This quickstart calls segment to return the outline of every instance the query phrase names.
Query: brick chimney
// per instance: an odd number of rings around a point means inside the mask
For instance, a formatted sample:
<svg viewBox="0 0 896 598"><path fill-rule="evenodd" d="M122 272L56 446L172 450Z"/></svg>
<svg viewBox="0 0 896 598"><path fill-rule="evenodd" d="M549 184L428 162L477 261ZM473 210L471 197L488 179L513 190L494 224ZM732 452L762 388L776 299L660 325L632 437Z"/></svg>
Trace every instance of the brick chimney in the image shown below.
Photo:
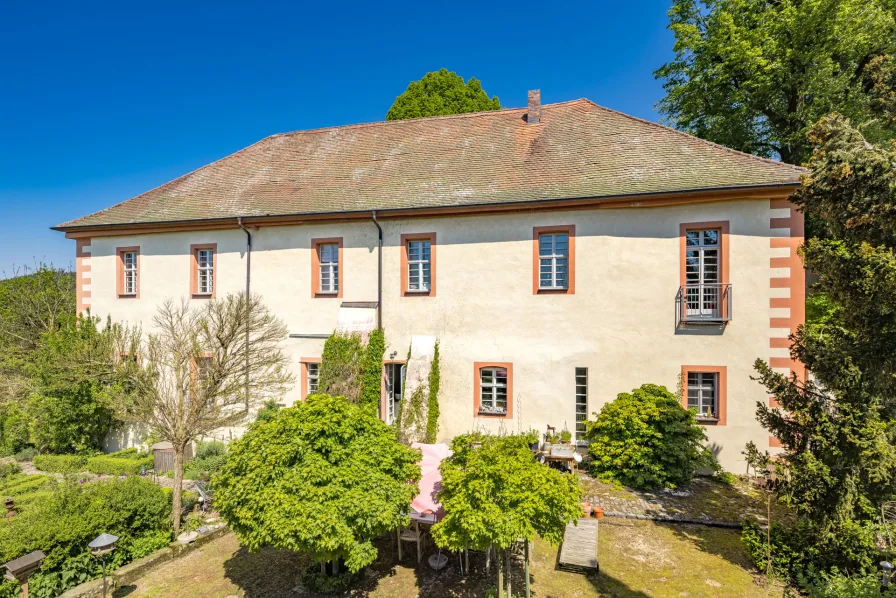
<svg viewBox="0 0 896 598"><path fill-rule="evenodd" d="M540 123L541 111L540 90L528 90L528 104L527 123L530 125Z"/></svg>

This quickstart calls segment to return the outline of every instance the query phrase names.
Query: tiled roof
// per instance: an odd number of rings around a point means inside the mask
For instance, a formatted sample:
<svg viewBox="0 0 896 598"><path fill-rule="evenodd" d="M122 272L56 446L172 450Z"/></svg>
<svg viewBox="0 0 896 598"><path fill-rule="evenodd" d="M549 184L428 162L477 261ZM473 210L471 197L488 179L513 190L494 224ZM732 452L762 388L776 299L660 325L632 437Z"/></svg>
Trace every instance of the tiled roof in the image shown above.
<svg viewBox="0 0 896 598"><path fill-rule="evenodd" d="M734 151L653 123L618 113L584 99L542 106L541 124L527 125L526 108L469 114L345 126L273 135L235 153L117 205L58 226L63 229L71 227L166 222L273 215L310 214L509 203L554 199L598 197L745 186L796 184L804 169Z"/></svg>

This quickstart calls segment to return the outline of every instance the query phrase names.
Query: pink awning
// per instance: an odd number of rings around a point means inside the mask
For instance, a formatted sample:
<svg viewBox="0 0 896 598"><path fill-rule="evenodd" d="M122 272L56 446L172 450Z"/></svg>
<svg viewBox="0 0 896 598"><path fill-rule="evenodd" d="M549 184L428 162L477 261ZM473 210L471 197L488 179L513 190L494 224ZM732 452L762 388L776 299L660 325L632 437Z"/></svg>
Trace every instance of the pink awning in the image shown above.
<svg viewBox="0 0 896 598"><path fill-rule="evenodd" d="M450 456L451 452L446 444L433 444L413 443L412 448L420 449L423 455L420 462L421 470L421 479L419 483L419 493L414 499L411 504L412 509L420 514L430 514L435 516L435 520L440 520L444 515L444 511L440 503L436 502L435 495L441 488L441 481L442 477L439 468L442 459Z"/></svg>

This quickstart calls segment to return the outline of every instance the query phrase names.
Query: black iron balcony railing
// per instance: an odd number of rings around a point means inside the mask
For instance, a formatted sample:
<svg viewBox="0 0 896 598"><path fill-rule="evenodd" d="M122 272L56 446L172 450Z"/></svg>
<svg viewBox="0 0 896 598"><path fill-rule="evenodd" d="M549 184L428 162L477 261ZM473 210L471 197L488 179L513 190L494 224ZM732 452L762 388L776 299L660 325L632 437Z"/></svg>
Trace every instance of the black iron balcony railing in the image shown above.
<svg viewBox="0 0 896 598"><path fill-rule="evenodd" d="M701 283L681 285L676 298L676 325L687 324L709 324L728 323L732 318L732 285L728 283Z"/></svg>

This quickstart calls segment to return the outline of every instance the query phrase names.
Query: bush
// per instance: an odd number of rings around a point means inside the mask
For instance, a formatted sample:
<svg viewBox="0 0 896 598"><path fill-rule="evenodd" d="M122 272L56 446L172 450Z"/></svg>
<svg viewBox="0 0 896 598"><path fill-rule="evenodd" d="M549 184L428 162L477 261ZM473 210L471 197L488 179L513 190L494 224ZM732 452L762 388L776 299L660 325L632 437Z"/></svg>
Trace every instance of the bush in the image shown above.
<svg viewBox="0 0 896 598"><path fill-rule="evenodd" d="M145 457L137 459L123 458L108 456L98 456L87 459L87 469L92 473L103 475L137 475L141 474L141 468L147 470L152 469L154 462L153 457Z"/></svg>
<svg viewBox="0 0 896 598"><path fill-rule="evenodd" d="M86 456L80 455L56 455L42 454L36 455L33 459L33 465L39 470L54 473L73 473L85 471L88 460Z"/></svg>
<svg viewBox="0 0 896 598"><path fill-rule="evenodd" d="M28 446L30 440L29 427L29 418L27 413L17 403L10 403L0 414L0 418L2 418L2 426L0 426L0 432L2 439L0 443L0 451L4 454L13 454L24 449Z"/></svg>
<svg viewBox="0 0 896 598"><path fill-rule="evenodd" d="M105 532L119 536L118 548L107 557L107 568L113 569L165 546L170 542L170 525L168 519L170 504L164 492L149 480L132 477L125 480L112 480L87 484L68 483L36 500L0 528L0 558L5 562L38 549L46 553L42 569L30 579L30 595L34 598L49 598L57 596L68 589L100 575L100 562L90 556L87 544L98 535ZM5 596L6 585L0 592L0 596Z"/></svg>
<svg viewBox="0 0 896 598"><path fill-rule="evenodd" d="M219 471L223 467L227 460L227 454L211 456L201 459L195 459L189 462L185 469L184 476L188 479L206 481L210 480L211 476Z"/></svg>
<svg viewBox="0 0 896 598"><path fill-rule="evenodd" d="M17 463L11 462L7 462L3 463L0 463L0 479L4 480L8 478L13 475L21 473L21 467Z"/></svg>
<svg viewBox="0 0 896 598"><path fill-rule="evenodd" d="M699 470L705 468L718 469L714 457L704 445L706 437L693 412L683 408L677 397L662 386L645 384L629 393L622 393L613 401L602 408L596 420L587 423L592 474L603 480L640 489L673 488L688 484Z"/></svg>
<svg viewBox="0 0 896 598"><path fill-rule="evenodd" d="M43 475L32 475L17 473L0 480L0 498L15 498L17 507L21 504L21 497L32 494L39 493L44 493L49 489L55 488L55 482L48 477Z"/></svg>
<svg viewBox="0 0 896 598"><path fill-rule="evenodd" d="M835 569L828 573L823 573L817 576L814 581L807 581L804 576L800 576L799 585L803 592L810 598L896 598L896 589L881 587L880 574L871 574L852 577L842 574Z"/></svg>
<svg viewBox="0 0 896 598"><path fill-rule="evenodd" d="M194 459L201 460L211 457L226 455L227 451L227 446L224 442L216 441L201 441L197 443L196 453L195 451Z"/></svg>
<svg viewBox="0 0 896 598"><path fill-rule="evenodd" d="M105 455L109 457L126 458L133 459L145 457L146 455L140 453L139 449L135 447L128 448L107 454Z"/></svg>
<svg viewBox="0 0 896 598"><path fill-rule="evenodd" d="M33 447L26 447L15 454L14 457L18 462L27 461L32 461L37 454L37 450Z"/></svg>

